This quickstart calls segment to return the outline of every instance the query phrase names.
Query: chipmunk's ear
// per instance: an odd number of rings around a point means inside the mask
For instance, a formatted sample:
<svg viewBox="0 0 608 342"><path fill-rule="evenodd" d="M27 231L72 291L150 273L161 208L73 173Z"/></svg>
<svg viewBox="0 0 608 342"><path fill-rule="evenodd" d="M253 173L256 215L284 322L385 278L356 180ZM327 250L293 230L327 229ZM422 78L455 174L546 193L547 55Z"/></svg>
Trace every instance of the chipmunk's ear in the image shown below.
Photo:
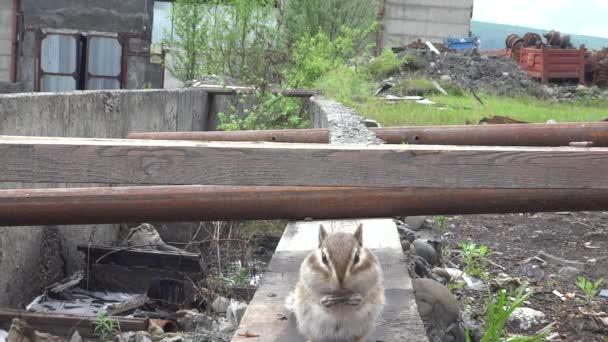
<svg viewBox="0 0 608 342"><path fill-rule="evenodd" d="M327 235L327 233L323 225L320 225L319 230L319 236L318 234L319 240L319 246L320 248Z"/></svg>
<svg viewBox="0 0 608 342"><path fill-rule="evenodd" d="M355 232L354 231L354 236L355 238L358 242L361 247L362 245L362 224L359 224Z"/></svg>

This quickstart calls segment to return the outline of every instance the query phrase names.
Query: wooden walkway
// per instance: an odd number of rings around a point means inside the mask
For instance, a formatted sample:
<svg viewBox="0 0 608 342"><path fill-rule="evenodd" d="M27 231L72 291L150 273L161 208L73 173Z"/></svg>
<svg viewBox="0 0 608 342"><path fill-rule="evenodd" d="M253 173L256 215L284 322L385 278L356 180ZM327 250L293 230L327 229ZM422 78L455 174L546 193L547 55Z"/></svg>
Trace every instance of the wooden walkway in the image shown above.
<svg viewBox="0 0 608 342"><path fill-rule="evenodd" d="M380 259L384 273L385 294L387 303L376 330L368 341L409 341L424 342L428 340L416 306L411 280L407 272L406 263L395 224L392 219L368 219L364 220L320 221L293 222L289 223L270 263L262 284L258 289L243 318L240 326L233 338L233 342L271 341L276 342L302 342L307 340L298 333L294 316L287 311L284 305L286 298L297 282L300 264L311 250L318 245L318 225L323 224L329 232L342 231L354 231L358 223L363 223L364 245L374 251ZM241 337L248 331L260 337Z"/></svg>

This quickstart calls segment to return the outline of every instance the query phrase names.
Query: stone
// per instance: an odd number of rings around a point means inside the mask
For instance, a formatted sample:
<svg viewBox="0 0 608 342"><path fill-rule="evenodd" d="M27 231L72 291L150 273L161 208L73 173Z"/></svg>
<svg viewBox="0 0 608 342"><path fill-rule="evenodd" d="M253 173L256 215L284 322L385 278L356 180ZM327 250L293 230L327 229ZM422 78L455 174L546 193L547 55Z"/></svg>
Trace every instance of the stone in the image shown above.
<svg viewBox="0 0 608 342"><path fill-rule="evenodd" d="M212 306L213 311L217 313L226 313L229 305L230 305L230 301L227 297L219 296L213 301Z"/></svg>
<svg viewBox="0 0 608 342"><path fill-rule="evenodd" d="M462 278L463 272L460 270L456 268L445 268L445 271L450 275L452 280L455 281L459 280Z"/></svg>
<svg viewBox="0 0 608 342"><path fill-rule="evenodd" d="M558 272L558 277L563 281L571 281L575 280L578 276L582 274L582 270L579 269L571 266L566 266L561 268Z"/></svg>
<svg viewBox="0 0 608 342"><path fill-rule="evenodd" d="M402 239L405 239L411 243L412 242L417 238L416 233L407 226L407 224L403 224L405 225L397 225L397 227L399 234Z"/></svg>
<svg viewBox="0 0 608 342"><path fill-rule="evenodd" d="M507 77L510 75L508 72L504 72L503 71L502 76Z"/></svg>
<svg viewBox="0 0 608 342"><path fill-rule="evenodd" d="M518 326L522 331L528 331L532 328L536 326L545 322L545 317L546 315L542 312L534 309L528 308L524 308L520 307L515 309L509 318L509 322Z"/></svg>
<svg viewBox="0 0 608 342"><path fill-rule="evenodd" d="M194 315L188 315L184 317L178 319L177 322L179 329L185 331L194 331L202 329L209 330L213 330L214 320L208 316L204 314L196 314Z"/></svg>
<svg viewBox="0 0 608 342"><path fill-rule="evenodd" d="M442 75L440 78L441 81L450 82L452 81L452 77L448 75Z"/></svg>
<svg viewBox="0 0 608 342"><path fill-rule="evenodd" d="M418 309L425 326L430 341L465 341L464 336L464 330L460 320L460 312L458 303L448 288L441 284L431 279L420 278L412 280L415 298Z"/></svg>
<svg viewBox="0 0 608 342"><path fill-rule="evenodd" d="M184 338L183 337L179 335L174 335L176 336L167 337L163 338L160 342L180 342L184 340Z"/></svg>
<svg viewBox="0 0 608 342"><path fill-rule="evenodd" d="M414 231L418 231L422 229L425 223L426 217L424 216L408 216L404 218L404 223L408 225L410 229Z"/></svg>
<svg viewBox="0 0 608 342"><path fill-rule="evenodd" d="M603 298L608 299L608 289L603 289L599 292L598 296L601 298Z"/></svg>
<svg viewBox="0 0 608 342"><path fill-rule="evenodd" d="M142 331L140 331L136 333L135 338L135 342L152 342L152 340L149 333Z"/></svg>
<svg viewBox="0 0 608 342"><path fill-rule="evenodd" d="M82 342L83 340L81 336L78 331L75 331L71 337L69 341L70 342Z"/></svg>
<svg viewBox="0 0 608 342"><path fill-rule="evenodd" d="M417 255L421 257L425 260L432 266L438 264L438 258L436 250L429 244L425 240L417 239L412 243L412 247Z"/></svg>
<svg viewBox="0 0 608 342"><path fill-rule="evenodd" d="M229 320L223 320L220 322L219 331L225 333L230 332L236 330L238 326L233 324L234 323Z"/></svg>
<svg viewBox="0 0 608 342"><path fill-rule="evenodd" d="M227 319L237 328L247 308L247 304L246 303L238 302L240 301L231 300L230 304L227 311Z"/></svg>

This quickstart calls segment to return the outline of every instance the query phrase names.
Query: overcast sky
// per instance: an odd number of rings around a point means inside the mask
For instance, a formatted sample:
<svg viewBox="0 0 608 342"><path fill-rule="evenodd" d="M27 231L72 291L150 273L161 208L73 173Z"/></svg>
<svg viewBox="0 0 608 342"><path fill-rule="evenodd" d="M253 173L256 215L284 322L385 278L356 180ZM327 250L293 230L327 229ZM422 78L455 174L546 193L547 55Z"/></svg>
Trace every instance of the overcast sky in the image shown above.
<svg viewBox="0 0 608 342"><path fill-rule="evenodd" d="M608 38L608 0L474 0L474 20L531 27L549 30L554 29L565 33L589 35Z"/></svg>

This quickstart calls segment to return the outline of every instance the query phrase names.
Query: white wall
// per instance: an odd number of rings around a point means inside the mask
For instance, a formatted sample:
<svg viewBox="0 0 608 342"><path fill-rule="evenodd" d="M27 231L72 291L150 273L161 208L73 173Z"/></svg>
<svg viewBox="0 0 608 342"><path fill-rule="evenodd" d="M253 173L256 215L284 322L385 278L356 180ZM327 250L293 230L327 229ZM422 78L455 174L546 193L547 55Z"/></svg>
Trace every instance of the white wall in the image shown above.
<svg viewBox="0 0 608 342"><path fill-rule="evenodd" d="M382 41L384 47L394 47L406 45L418 39L442 42L446 38L469 37L470 25L473 8L473 0L385 0L385 7L383 23L384 27Z"/></svg>

